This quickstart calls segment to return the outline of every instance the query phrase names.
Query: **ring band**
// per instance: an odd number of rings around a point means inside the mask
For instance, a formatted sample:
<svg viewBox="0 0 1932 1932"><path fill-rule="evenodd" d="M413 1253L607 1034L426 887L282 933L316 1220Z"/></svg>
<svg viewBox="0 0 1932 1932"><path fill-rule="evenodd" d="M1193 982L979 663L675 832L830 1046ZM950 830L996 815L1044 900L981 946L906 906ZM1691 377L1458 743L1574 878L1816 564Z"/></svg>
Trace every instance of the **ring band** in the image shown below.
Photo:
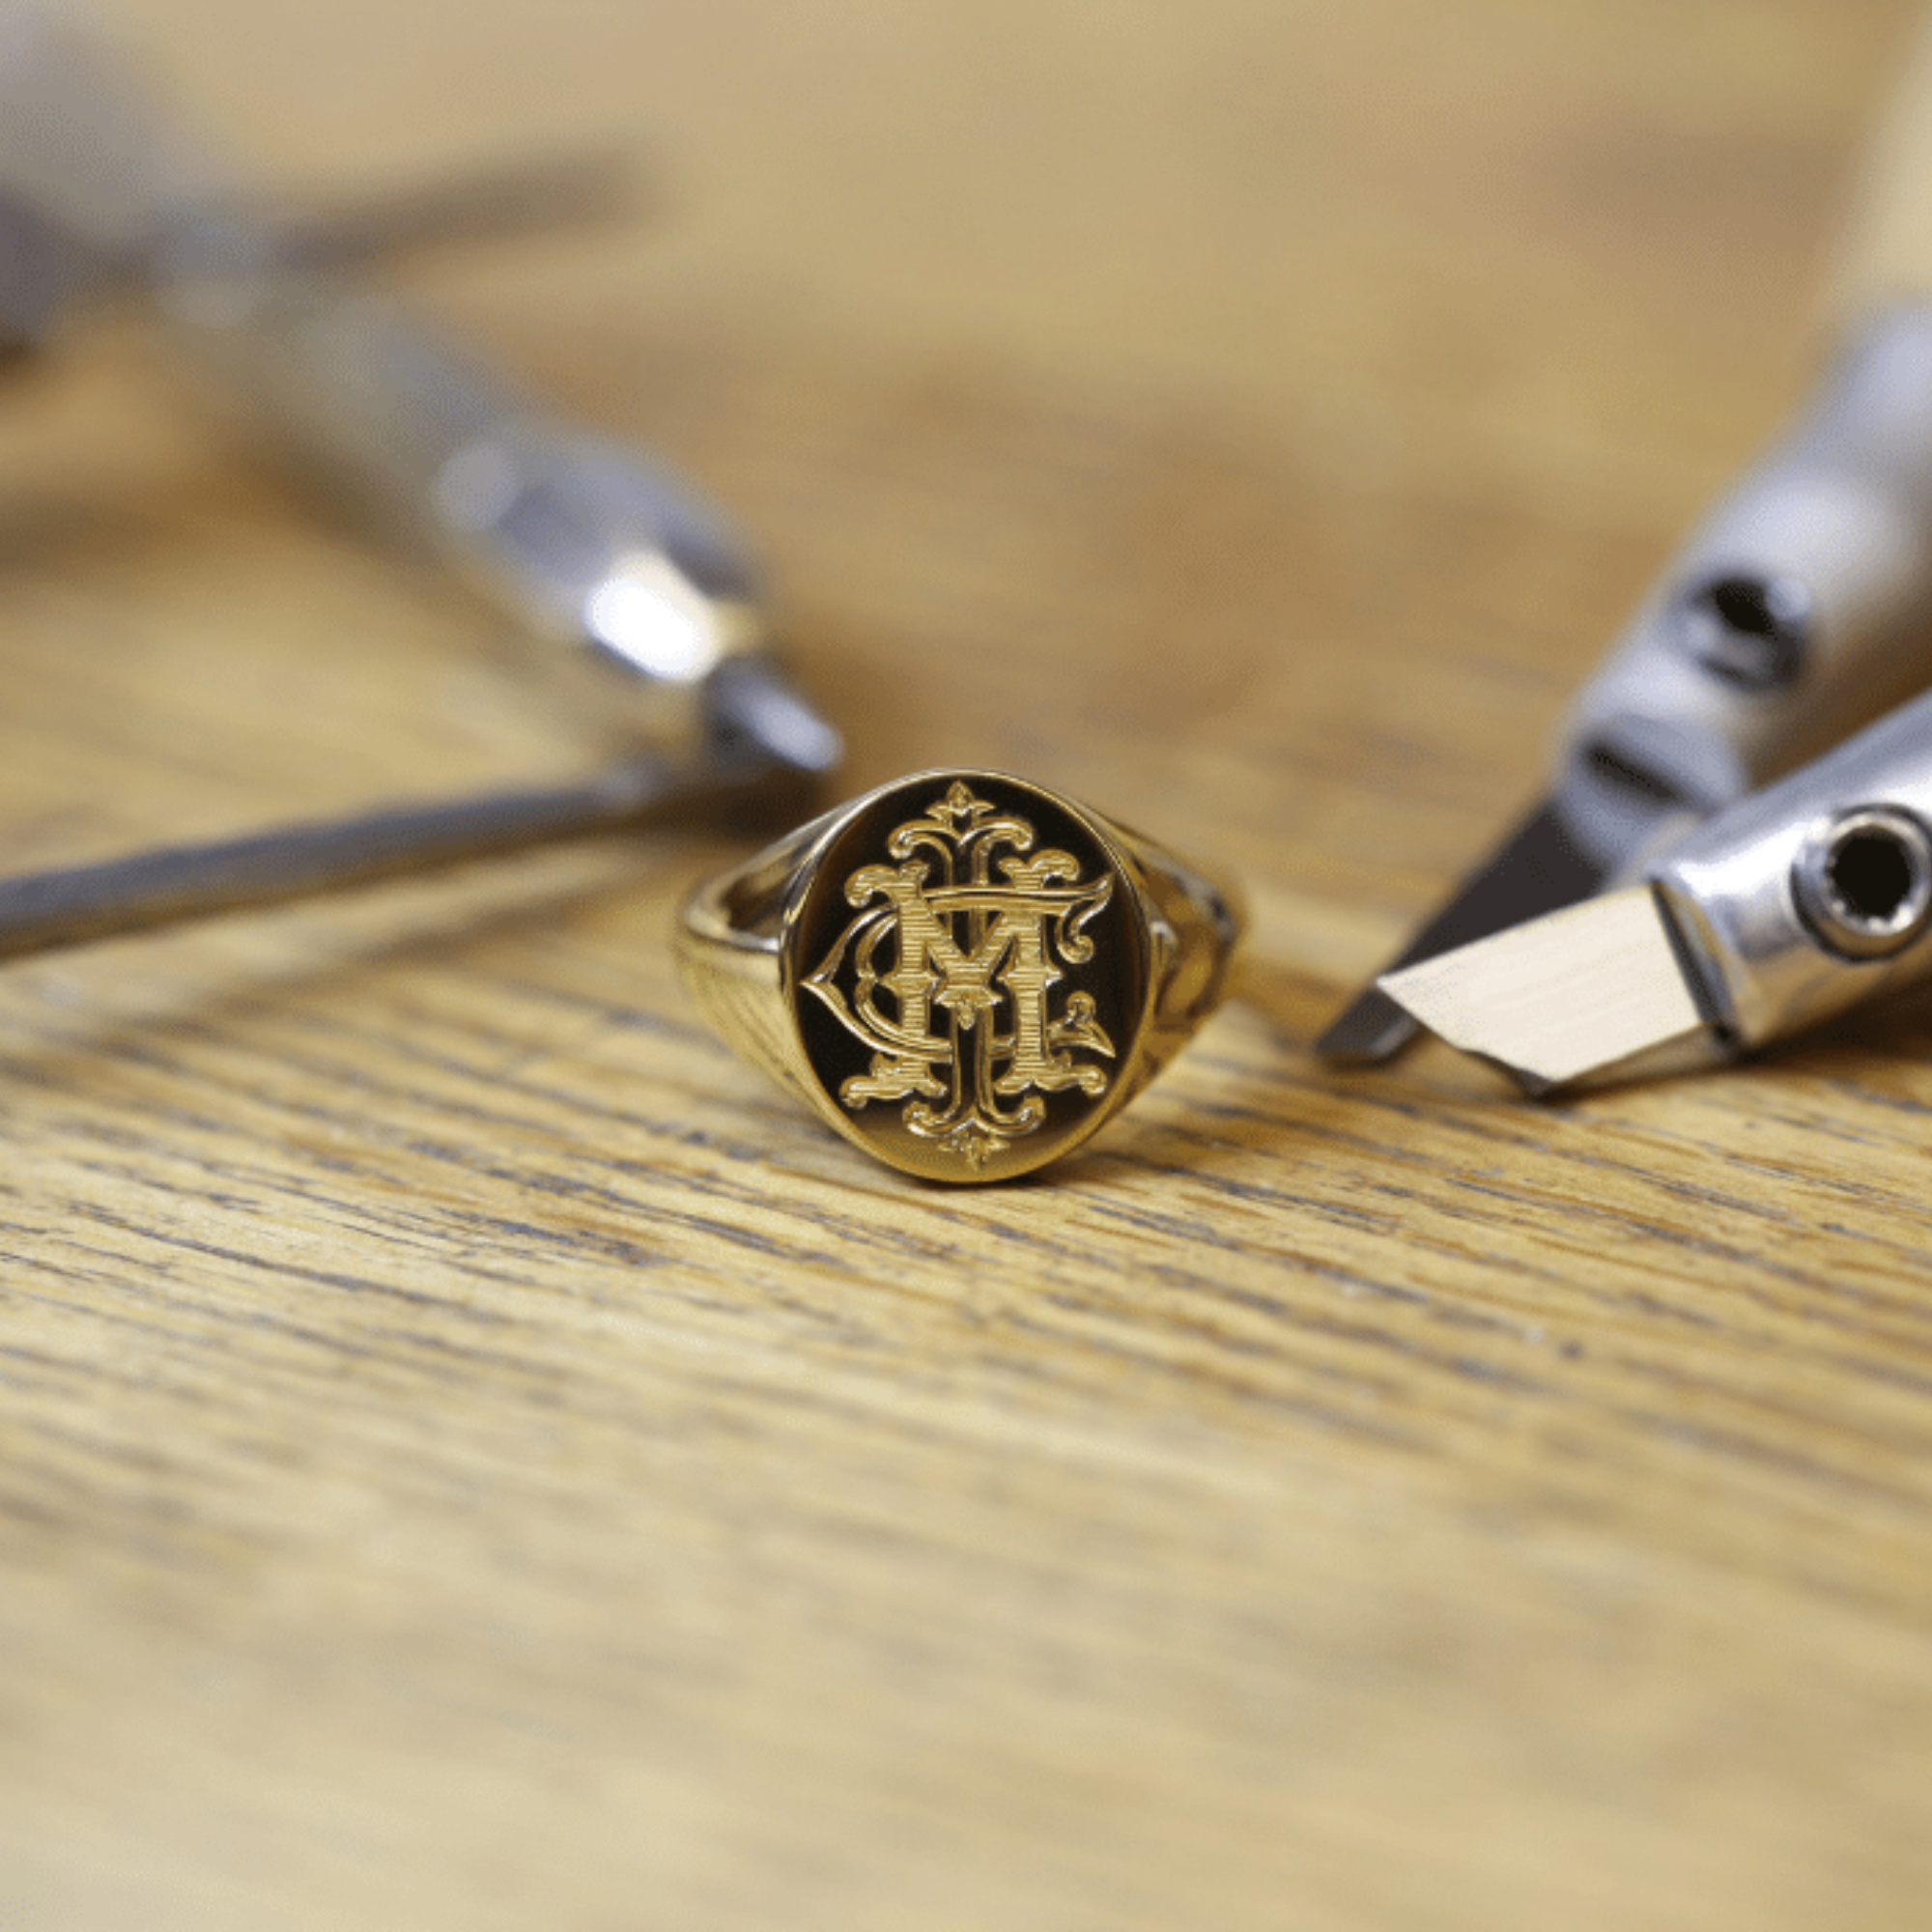
<svg viewBox="0 0 1932 1932"><path fill-rule="evenodd" d="M982 770L925 772L881 787L809 823L748 863L697 888L681 910L676 958L692 1000L726 1043L804 1098L836 1131L890 1165L931 1180L975 1182L1012 1179L1081 1145L1155 1076L1224 997L1242 924L1237 896L1226 884L1106 818L1026 781Z"/></svg>

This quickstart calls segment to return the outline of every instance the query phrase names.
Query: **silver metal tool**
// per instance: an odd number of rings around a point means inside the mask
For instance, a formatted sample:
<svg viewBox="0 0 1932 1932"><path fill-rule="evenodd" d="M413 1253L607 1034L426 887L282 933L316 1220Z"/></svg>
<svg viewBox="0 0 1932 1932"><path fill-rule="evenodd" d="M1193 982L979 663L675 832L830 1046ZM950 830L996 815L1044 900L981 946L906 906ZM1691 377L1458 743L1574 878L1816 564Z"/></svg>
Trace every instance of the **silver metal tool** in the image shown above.
<svg viewBox="0 0 1932 1932"><path fill-rule="evenodd" d="M62 13L11 4L0 8L0 231L41 240L14 245L15 261L38 263L40 279L14 299L10 334L35 341L92 304L133 256L149 265L139 282L154 317L237 415L270 433L427 539L457 573L526 628L582 651L618 670L627 716L673 762L691 761L713 743L761 753L787 770L825 771L838 758L838 736L799 696L770 651L754 574L733 530L660 468L614 441L560 421L423 328L400 307L334 275L291 269L273 229L251 219L226 170L150 96L122 59Z"/></svg>
<svg viewBox="0 0 1932 1932"><path fill-rule="evenodd" d="M659 469L614 443L557 422L386 303L326 270L392 246L459 232L500 231L595 205L612 185L608 163L578 161L472 174L301 223L269 219L163 111L108 47L43 9L0 4L0 350L38 352L107 299L140 300L238 412L291 441L433 540L448 561L524 626L585 650L613 670L632 749L582 781L417 804L0 880L0 957L316 894L539 844L699 815L796 815L841 750L838 736L793 688L767 648L754 576L732 531Z"/></svg>
<svg viewBox="0 0 1932 1932"><path fill-rule="evenodd" d="M686 766L645 755L619 761L577 783L515 789L379 810L230 838L155 848L103 862L0 878L0 960L242 910L256 909L579 838L635 830L669 820L746 818L764 830L798 815L810 803L810 780L758 759L736 762L711 753Z"/></svg>
<svg viewBox="0 0 1932 1932"><path fill-rule="evenodd" d="M583 146L488 161L469 159L409 179L388 179L374 190L255 194L227 215L271 231L279 264L293 270L340 271L452 245L476 246L633 217L640 202L637 157L612 147ZM135 262L134 273L145 272L146 263Z"/></svg>
<svg viewBox="0 0 1932 1932"><path fill-rule="evenodd" d="M1531 1090L1681 1067L1757 1047L1932 973L1932 693L1925 693L1800 771L1720 811L1650 862L1641 884L1555 912L1383 977L1379 985L1406 1012L1456 1045L1502 1065Z"/></svg>
<svg viewBox="0 0 1932 1932"><path fill-rule="evenodd" d="M1559 735L1551 789L1376 983L1365 989L1320 1039L1320 1050L1341 1058L1385 1059L1412 1037L1416 1025L1383 981L1407 967L1599 892L1672 835L1793 768L1924 684L1932 664L1932 307L1911 306L1881 314L1852 336L1806 412L1691 537L1575 704Z"/></svg>
<svg viewBox="0 0 1932 1932"><path fill-rule="evenodd" d="M373 193L286 196L268 193L182 216L242 221L272 237L276 266L291 271L341 271L454 243L473 245L615 218L634 204L634 168L613 151L585 149L461 165L416 179L388 182ZM113 260L82 243L23 196L0 193L0 358L19 360L52 348L87 307L117 298L137 298L147 294L156 262L147 240Z"/></svg>

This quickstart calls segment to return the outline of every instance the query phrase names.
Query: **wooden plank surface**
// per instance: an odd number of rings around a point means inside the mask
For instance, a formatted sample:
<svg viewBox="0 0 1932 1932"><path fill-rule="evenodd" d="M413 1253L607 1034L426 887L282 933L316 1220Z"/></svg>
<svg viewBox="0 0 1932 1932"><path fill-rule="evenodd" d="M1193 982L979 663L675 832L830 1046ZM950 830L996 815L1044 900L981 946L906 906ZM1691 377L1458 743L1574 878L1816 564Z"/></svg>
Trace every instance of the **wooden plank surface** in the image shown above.
<svg viewBox="0 0 1932 1932"><path fill-rule="evenodd" d="M841 6L482 2L463 17L347 1L298 19L227 0L142 0L126 11L194 110L276 179L349 182L582 135L637 137L660 185L635 225L412 270L420 297L558 401L684 465L758 535L808 680L850 733L849 789L947 759L1015 768L1217 859L1249 882L1258 921L1248 992L1092 1151L1034 1184L938 1193L867 1165L701 1033L673 981L666 936L680 893L738 848L700 834L563 854L9 968L0 995L0 1924L43 1927L290 1925L934 1928L1905 1926L1924 1923L1932 1756L1932 1006L1864 1019L1737 1070L1539 1108L1438 1048L1371 1075L1326 1071L1307 1046L1339 1001L1533 791L1548 725L1691 514L1775 423L1811 368L1807 304L1908 10L1830 0L1320 0ZM593 738L472 608L258 471L180 395L133 330L105 328L9 390L0 429L7 864L35 865L583 762Z"/></svg>

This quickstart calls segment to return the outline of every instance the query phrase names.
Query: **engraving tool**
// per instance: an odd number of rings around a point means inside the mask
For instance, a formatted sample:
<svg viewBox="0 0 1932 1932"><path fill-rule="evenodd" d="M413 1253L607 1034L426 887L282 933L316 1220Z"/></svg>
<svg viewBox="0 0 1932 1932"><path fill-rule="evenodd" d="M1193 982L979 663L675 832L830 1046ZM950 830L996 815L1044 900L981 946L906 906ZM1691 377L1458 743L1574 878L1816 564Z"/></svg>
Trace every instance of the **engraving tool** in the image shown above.
<svg viewBox="0 0 1932 1932"><path fill-rule="evenodd" d="M1596 897L1384 976L1379 985L1402 1009L1453 1044L1502 1065L1533 1093L1580 1082L1676 1070L1759 1046L1932 973L1932 694L1924 694L1803 770L1718 813L1651 864L1641 884Z"/></svg>
<svg viewBox="0 0 1932 1932"><path fill-rule="evenodd" d="M0 5L0 232L14 236L16 339L39 340L138 258L145 308L230 407L425 538L458 575L525 627L616 669L628 712L655 748L680 764L717 744L754 749L790 771L822 772L838 761L838 737L795 691L768 645L755 578L735 532L661 469L618 443L559 421L473 361L437 340L401 308L334 274L292 265L272 227L257 221L220 164L147 93L125 61L60 13Z"/></svg>
<svg viewBox="0 0 1932 1932"><path fill-rule="evenodd" d="M341 271L454 243L473 245L617 218L636 201L632 163L616 151L585 150L516 157L507 162L470 162L413 180L387 182L377 191L327 196L262 194L203 211L183 210L182 219L205 213L246 222L271 237L275 264L289 270ZM22 195L0 189L0 359L22 359L48 351L91 308L146 295L156 267L156 250L147 239L112 257L68 234Z"/></svg>
<svg viewBox="0 0 1932 1932"><path fill-rule="evenodd" d="M1932 691L1897 703L1924 681L1932 614L1932 30L1923 37L1879 145L1840 298L1864 320L1805 419L1698 534L1622 652L1583 696L1571 767L1599 763L1594 791L1565 776L1553 804L1596 870L1636 883L1534 918L1526 890L1503 930L1391 968L1377 988L1397 1014L1505 1067L1532 1091L1683 1067L1755 1048L1932 973ZM1840 744L1861 712L1899 706ZM1805 757L1794 771L1756 790L1766 773ZM1605 802L1634 796L1619 822Z"/></svg>
<svg viewBox="0 0 1932 1932"><path fill-rule="evenodd" d="M1922 305L1932 269L1932 39L1926 40L1878 147L1873 187L1857 226L1836 305L1855 321L1819 390L1798 420L1690 537L1572 708L1557 739L1550 790L1387 969L1385 977L1592 895L1633 871L1679 833L1803 764L1924 685L1932 622L1932 306ZM1383 979L1364 989L1320 1038L1319 1050L1339 1058L1384 1060L1413 1037L1415 1021L1391 987L1420 988L1421 978Z"/></svg>
<svg viewBox="0 0 1932 1932"><path fill-rule="evenodd" d="M615 181L608 161L589 156L480 172L304 220L273 222L151 98L126 64L64 14L0 4L0 350L35 352L107 298L138 301L232 406L428 537L458 573L522 625L615 671L605 691L622 703L628 751L582 781L377 810L351 817L0 880L0 958L537 845L698 814L794 811L841 754L839 737L792 686L768 644L755 576L733 530L659 468L614 442L560 423L384 301L328 270L395 247L463 233L502 232L606 205Z"/></svg>

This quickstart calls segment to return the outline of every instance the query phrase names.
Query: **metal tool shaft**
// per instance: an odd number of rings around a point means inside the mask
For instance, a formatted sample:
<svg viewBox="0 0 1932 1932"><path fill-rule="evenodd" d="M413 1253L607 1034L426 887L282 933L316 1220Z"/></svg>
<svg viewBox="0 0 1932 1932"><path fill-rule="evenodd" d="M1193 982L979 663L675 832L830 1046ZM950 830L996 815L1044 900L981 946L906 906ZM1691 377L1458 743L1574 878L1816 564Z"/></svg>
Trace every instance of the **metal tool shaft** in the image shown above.
<svg viewBox="0 0 1932 1932"><path fill-rule="evenodd" d="M0 958L11 958L229 912L270 906L559 842L643 827L661 819L725 812L739 803L767 800L773 777L769 769L708 762L695 767L640 757L613 765L581 783L482 793L453 800L384 809L326 822L298 824L241 838L160 847L115 860L0 878Z"/></svg>
<svg viewBox="0 0 1932 1932"><path fill-rule="evenodd" d="M285 272L343 271L453 243L475 244L612 217L629 202L629 170L609 151L522 156L505 163L474 163L358 195L284 201L266 195L182 209L178 219L188 226L238 225L272 236L275 262ZM14 361L40 355L91 305L150 298L158 265L156 236L129 241L116 256L109 237L82 238L20 185L0 184L0 351Z"/></svg>
<svg viewBox="0 0 1932 1932"><path fill-rule="evenodd" d="M519 156L502 162L469 161L413 179L385 183L378 191L288 198L257 195L240 212L246 220L273 230L279 258L293 268L339 271L455 244L498 242L617 219L632 211L637 199L635 163L610 147L582 149Z"/></svg>

